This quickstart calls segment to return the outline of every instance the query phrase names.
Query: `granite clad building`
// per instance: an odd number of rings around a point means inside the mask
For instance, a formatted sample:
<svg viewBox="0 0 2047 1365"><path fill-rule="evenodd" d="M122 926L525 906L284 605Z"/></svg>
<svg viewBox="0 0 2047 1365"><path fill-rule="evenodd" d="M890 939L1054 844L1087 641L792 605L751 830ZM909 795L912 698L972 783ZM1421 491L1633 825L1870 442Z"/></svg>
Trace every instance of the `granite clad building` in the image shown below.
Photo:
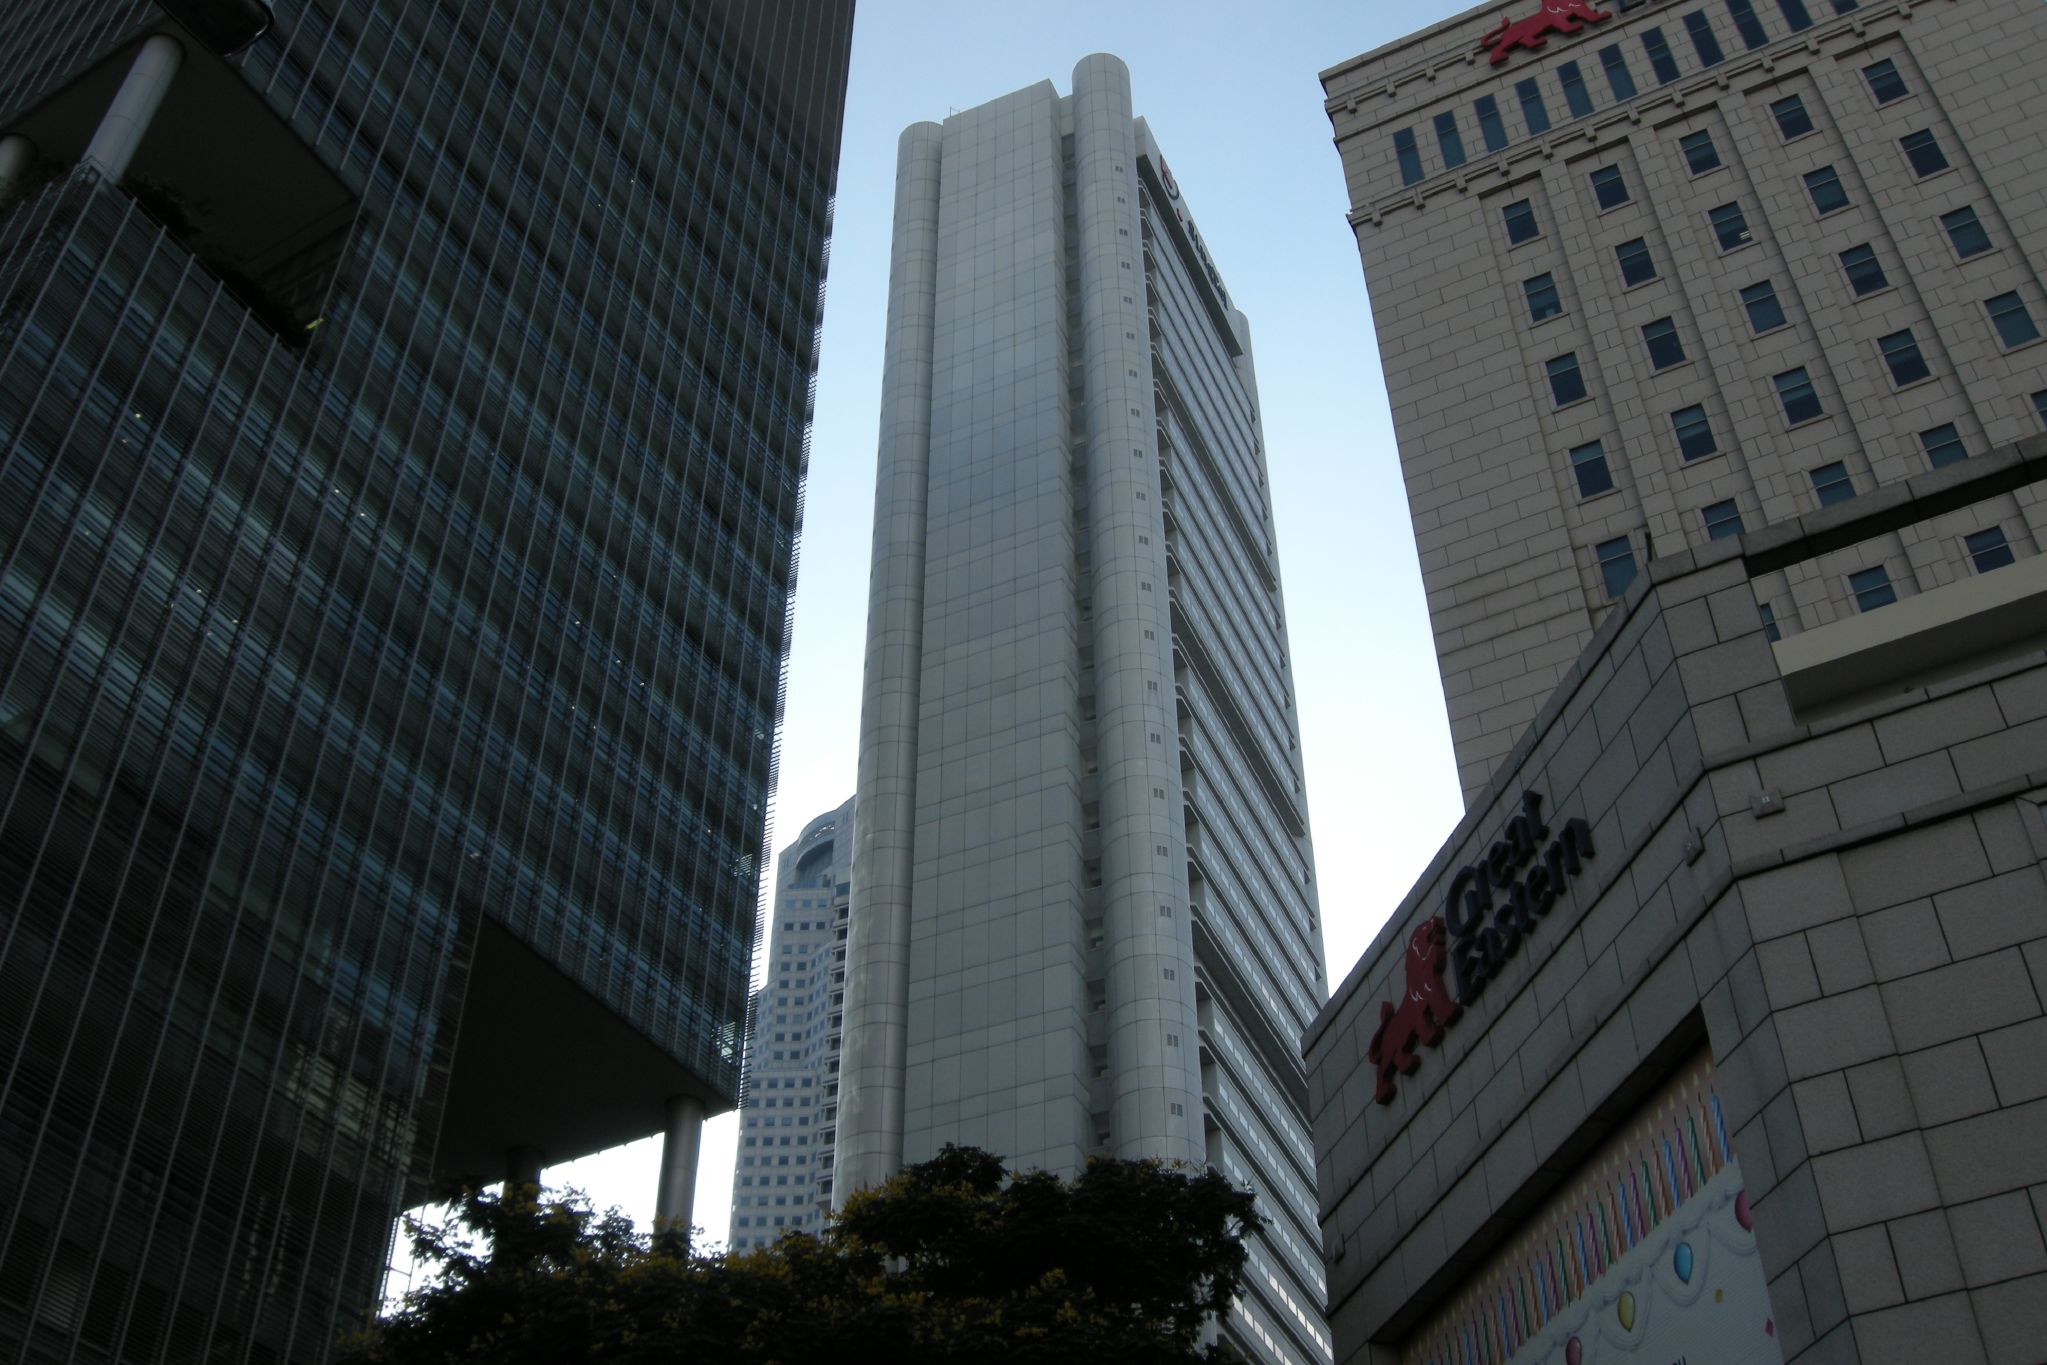
<svg viewBox="0 0 2047 1365"><path fill-rule="evenodd" d="M1593 11L1545 33L1477 11L1324 73L1381 336L1468 799L1467 815L1305 1036L1338 1361L2038 1360L2047 1337L2047 1075L2047 556L2047 391L2034 325L2047 252L2047 128L2012 97L2047 59L2047 14L2002 0L1868 6L1734 1Z"/></svg>
<svg viewBox="0 0 2047 1365"><path fill-rule="evenodd" d="M133 0L22 0L0 13L0 1191L0 1360L317 1360L377 1299L395 1212L444 1172L517 1173L667 1127L662 1211L687 1213L698 1120L735 1098L851 24L851 4L278 2L267 34L259 5L184 0L166 10Z"/></svg>
<svg viewBox="0 0 2047 1365"><path fill-rule="evenodd" d="M1209 1163L1256 1190L1272 1226L1252 1247L1245 1299L1227 1328L1258 1360L1325 1360L1302 1077L1295 1042L1324 994L1317 906L1250 338L1163 155L1133 108L1127 69L1100 54L1077 65L1069 98L1043 83L904 133L900 143L862 726L835 1199L957 1140L1025 1165L1074 1173L1092 1153Z"/></svg>
<svg viewBox="0 0 2047 1365"><path fill-rule="evenodd" d="M810 821L779 859L762 986L756 993L749 1026L728 1242L734 1252L772 1245L785 1231L820 1232L830 1202L835 1138L855 803L851 801Z"/></svg>

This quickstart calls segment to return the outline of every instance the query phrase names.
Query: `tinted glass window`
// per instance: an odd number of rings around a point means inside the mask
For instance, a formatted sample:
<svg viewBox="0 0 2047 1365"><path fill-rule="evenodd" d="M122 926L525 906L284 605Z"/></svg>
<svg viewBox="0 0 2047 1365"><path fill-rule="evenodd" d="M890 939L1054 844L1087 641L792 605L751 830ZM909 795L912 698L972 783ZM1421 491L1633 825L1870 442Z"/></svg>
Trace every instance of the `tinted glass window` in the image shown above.
<svg viewBox="0 0 2047 1365"><path fill-rule="evenodd" d="M1754 333L1762 333L1783 325L1786 319L1771 282L1765 281L1742 289L1740 296Z"/></svg>
<svg viewBox="0 0 2047 1365"><path fill-rule="evenodd" d="M1613 484L1600 441L1594 441L1570 450L1570 457L1581 497L1590 497L1611 489Z"/></svg>
<svg viewBox="0 0 2047 1365"><path fill-rule="evenodd" d="M1833 505L1852 499L1855 495L1855 490L1843 463L1833 462L1812 470L1810 476L1818 502L1823 506Z"/></svg>
<svg viewBox="0 0 2047 1365"><path fill-rule="evenodd" d="M1724 53L1705 14L1698 10L1684 16L1683 21L1702 66L1710 67L1724 61Z"/></svg>
<svg viewBox="0 0 2047 1365"><path fill-rule="evenodd" d="M1773 376L1773 383L1778 393L1788 422L1795 424L1821 415L1823 411L1807 372L1802 366Z"/></svg>
<svg viewBox="0 0 2047 1365"><path fill-rule="evenodd" d="M1613 208L1628 202L1630 195L1619 167L1607 166L1595 170L1591 173L1590 180L1598 204L1601 209Z"/></svg>
<svg viewBox="0 0 2047 1365"><path fill-rule="evenodd" d="M1769 107L1783 138L1788 141L1814 131L1814 126L1799 96L1791 95L1773 102Z"/></svg>
<svg viewBox="0 0 2047 1365"><path fill-rule="evenodd" d="M1853 293L1860 296L1886 288L1886 277L1871 245L1863 244L1840 253L1840 259Z"/></svg>
<svg viewBox="0 0 2047 1365"><path fill-rule="evenodd" d="M1413 129L1400 129L1393 136L1393 144L1403 184L1413 184L1421 180L1424 174Z"/></svg>
<svg viewBox="0 0 2047 1365"><path fill-rule="evenodd" d="M1504 223L1510 245L1533 239L1541 234L1530 200L1521 200L1507 205L1503 210Z"/></svg>
<svg viewBox="0 0 2047 1365"><path fill-rule="evenodd" d="M1538 322L1562 312L1561 304L1553 278L1550 274L1545 273L1524 282L1524 291L1528 304L1532 321Z"/></svg>
<svg viewBox="0 0 2047 1365"><path fill-rule="evenodd" d="M1637 238L1622 244L1615 249L1624 283L1630 287L1656 278L1656 268L1643 239Z"/></svg>
<svg viewBox="0 0 2047 1365"><path fill-rule="evenodd" d="M1900 387L1927 378L1930 372L1911 330L1907 328L1880 338L1878 344L1894 383Z"/></svg>
<svg viewBox="0 0 2047 1365"><path fill-rule="evenodd" d="M1531 78L1517 82L1515 89L1528 131L1532 136L1547 131L1551 125L1536 81Z"/></svg>
<svg viewBox="0 0 2047 1365"><path fill-rule="evenodd" d="M1654 369L1660 370L1682 362L1685 358L1682 344L1672 319L1663 317L1647 325L1642 330L1646 347Z"/></svg>
<svg viewBox="0 0 2047 1365"><path fill-rule="evenodd" d="M1965 258L1989 250L1991 243L1973 208L1964 207L1942 215L1939 221L1947 233L1958 256Z"/></svg>
<svg viewBox="0 0 2047 1365"><path fill-rule="evenodd" d="M1569 62L1559 67L1559 78L1563 88L1567 105L1573 117L1584 117L1593 113L1594 105L1577 62Z"/></svg>
<svg viewBox="0 0 2047 1365"><path fill-rule="evenodd" d="M1730 203L1710 210L1709 218L1719 244L1723 250L1731 250L1750 243L1752 238L1746 224L1744 215L1738 204Z"/></svg>
<svg viewBox="0 0 2047 1365"><path fill-rule="evenodd" d="M2041 335L2018 293L2011 292L1986 301L1986 309L2003 345L2008 348L2037 339Z"/></svg>
<svg viewBox="0 0 2047 1365"><path fill-rule="evenodd" d="M1954 423L1947 423L1919 433L1919 440L1931 466L1937 468L1960 462L1966 458L1966 450Z"/></svg>
<svg viewBox="0 0 2047 1365"><path fill-rule="evenodd" d="M1892 59L1884 59L1864 68L1863 72L1876 102L1882 104L1904 97L1911 92Z"/></svg>
<svg viewBox="0 0 2047 1365"><path fill-rule="evenodd" d="M1691 405L1672 414L1672 422L1681 455L1688 460L1715 453L1717 447L1703 406Z"/></svg>
<svg viewBox="0 0 2047 1365"><path fill-rule="evenodd" d="M1806 174L1803 178L1816 210L1822 215L1836 211L1847 206L1848 197L1833 166L1826 166Z"/></svg>
<svg viewBox="0 0 2047 1365"><path fill-rule="evenodd" d="M1506 147L1508 139L1496 100L1488 94L1476 100L1474 105L1484 145L1489 151L1496 151Z"/></svg>
<svg viewBox="0 0 2047 1365"><path fill-rule="evenodd" d="M1445 168L1453 168L1463 164L1467 158L1454 115L1449 113L1443 113L1434 117L1434 126Z"/></svg>
<svg viewBox="0 0 2047 1365"><path fill-rule="evenodd" d="M1946 169L1949 163L1931 130L1920 130L1903 137L1900 144L1916 175L1923 177Z"/></svg>
<svg viewBox="0 0 2047 1365"><path fill-rule="evenodd" d="M1691 173L1695 175L1717 168L1722 164L1710 131L1700 130L1686 135L1680 139L1680 147Z"/></svg>
<svg viewBox="0 0 2047 1365"><path fill-rule="evenodd" d="M1617 43L1599 50L1600 61L1615 100L1621 102L1634 98L1637 92L1636 84L1627 66L1623 52Z"/></svg>
<svg viewBox="0 0 2047 1365"><path fill-rule="evenodd" d="M1727 7L1745 46L1751 50L1763 46L1768 40L1767 34L1754 10L1751 0L1727 0Z"/></svg>
<svg viewBox="0 0 2047 1365"><path fill-rule="evenodd" d="M1650 28L1643 33L1642 42L1651 64L1652 70L1660 84L1676 80L1679 75L1678 67L1664 36L1658 28Z"/></svg>
<svg viewBox="0 0 2047 1365"><path fill-rule="evenodd" d="M1560 407L1586 397L1586 389L1577 359L1573 352L1546 361L1546 371L1555 404Z"/></svg>

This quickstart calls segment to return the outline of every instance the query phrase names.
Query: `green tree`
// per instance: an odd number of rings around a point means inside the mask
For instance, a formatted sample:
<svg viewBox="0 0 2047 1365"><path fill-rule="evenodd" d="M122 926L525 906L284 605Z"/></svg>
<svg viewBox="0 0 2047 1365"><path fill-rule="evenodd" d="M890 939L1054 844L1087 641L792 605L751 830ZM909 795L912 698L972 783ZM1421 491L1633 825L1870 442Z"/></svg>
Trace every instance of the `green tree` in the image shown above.
<svg viewBox="0 0 2047 1365"><path fill-rule="evenodd" d="M618 1214L596 1215L579 1198L543 1199L530 1187L501 1198L470 1190L449 1201L446 1221L415 1226L413 1244L433 1281L408 1295L402 1309L344 1345L347 1365L439 1365L457 1361L517 1365L585 1361L622 1365L698 1361L753 1365L860 1365L864 1362L1029 1365L1176 1365L1240 1360L1228 1346L1198 1344L1205 1323L1227 1310L1242 1284L1245 1234L1263 1224L1251 1197L1213 1172L1187 1173L1152 1162L1094 1160L1070 1182L1039 1171L1008 1175L998 1156L950 1145L939 1156L853 1198L822 1235L788 1234L769 1249L718 1257L694 1254L674 1235L643 1236Z"/></svg>

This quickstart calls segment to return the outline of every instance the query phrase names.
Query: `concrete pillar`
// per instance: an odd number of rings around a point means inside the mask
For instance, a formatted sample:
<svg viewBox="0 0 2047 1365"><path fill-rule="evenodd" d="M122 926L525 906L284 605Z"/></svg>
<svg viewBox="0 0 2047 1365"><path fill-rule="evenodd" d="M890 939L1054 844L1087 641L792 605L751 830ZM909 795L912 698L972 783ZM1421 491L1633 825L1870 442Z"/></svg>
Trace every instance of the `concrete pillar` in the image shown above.
<svg viewBox="0 0 2047 1365"><path fill-rule="evenodd" d="M125 173L180 64L183 49L168 35L156 34L143 44L86 150L83 160L96 166L107 180L118 182Z"/></svg>
<svg viewBox="0 0 2047 1365"><path fill-rule="evenodd" d="M35 160L34 144L26 137L19 134L10 134L0 140L0 204L4 204Z"/></svg>
<svg viewBox="0 0 2047 1365"><path fill-rule="evenodd" d="M540 1186L545 1155L540 1149L529 1146L514 1146L507 1149L505 1175L508 1195L513 1188L523 1185Z"/></svg>
<svg viewBox="0 0 2047 1365"><path fill-rule="evenodd" d="M930 469L942 127L925 121L906 128L899 143L861 721L837 1152L833 1196L836 1203L895 1174L903 1161L911 923L929 473Z"/></svg>
<svg viewBox="0 0 2047 1365"><path fill-rule="evenodd" d="M687 1232L692 1222L694 1191L706 1108L702 1101L692 1096L675 1096L669 1102L656 1202L656 1226Z"/></svg>

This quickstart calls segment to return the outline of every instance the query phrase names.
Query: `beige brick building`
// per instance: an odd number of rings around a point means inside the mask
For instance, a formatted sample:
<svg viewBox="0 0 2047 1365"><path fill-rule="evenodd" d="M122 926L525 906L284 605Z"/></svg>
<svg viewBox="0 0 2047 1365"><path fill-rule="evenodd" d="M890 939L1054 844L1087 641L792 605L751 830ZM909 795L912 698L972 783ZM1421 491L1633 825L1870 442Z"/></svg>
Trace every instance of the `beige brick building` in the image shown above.
<svg viewBox="0 0 2047 1365"><path fill-rule="evenodd" d="M1492 62L1479 43L1503 18L1498 5L1471 11L1323 73L1374 310L1466 800L1481 789L1634 572L1651 557L1796 517L2039 431L2047 417L2047 119L2028 111L2047 52L2047 10L2029 0L1711 0L1696 4L1615 2L1610 17ZM2036 552L2043 526L2039 503L2014 494L1767 577L1758 584L1766 614L1783 637L1854 614L1860 601L1907 597L1975 573L1975 554L1997 543L2021 559Z"/></svg>

